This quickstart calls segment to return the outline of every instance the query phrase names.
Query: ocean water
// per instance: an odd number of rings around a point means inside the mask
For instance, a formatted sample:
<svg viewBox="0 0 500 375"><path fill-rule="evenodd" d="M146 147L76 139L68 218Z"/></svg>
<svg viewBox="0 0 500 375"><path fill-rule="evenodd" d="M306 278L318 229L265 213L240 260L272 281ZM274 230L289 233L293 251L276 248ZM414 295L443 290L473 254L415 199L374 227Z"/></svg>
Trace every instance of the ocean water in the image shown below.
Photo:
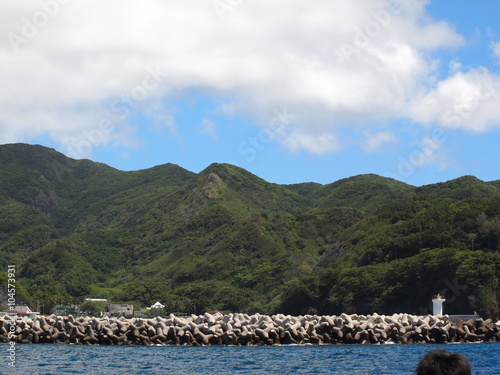
<svg viewBox="0 0 500 375"><path fill-rule="evenodd" d="M0 374L54 375L71 374L211 374L223 375L230 374L396 374L412 374L420 358L428 351L439 347L464 354L472 364L474 374L500 374L500 343L488 344L435 345L425 344L403 345L345 345L299 346L237 347L213 346L209 347L150 347L84 346L53 344L16 345L16 368L7 365L8 345L0 345L2 352L0 363Z"/></svg>

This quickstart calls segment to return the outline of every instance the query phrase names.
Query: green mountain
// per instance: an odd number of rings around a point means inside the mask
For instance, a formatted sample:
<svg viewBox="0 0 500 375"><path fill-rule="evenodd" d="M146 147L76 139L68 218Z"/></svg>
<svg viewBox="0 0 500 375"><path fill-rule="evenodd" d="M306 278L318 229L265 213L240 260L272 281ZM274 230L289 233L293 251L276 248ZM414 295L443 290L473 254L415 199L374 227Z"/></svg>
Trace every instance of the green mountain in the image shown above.
<svg viewBox="0 0 500 375"><path fill-rule="evenodd" d="M450 311L467 312L472 309L491 315L498 314L500 263L500 184L484 182L470 176L439 184L417 187L376 175L355 176L326 185L312 183L281 185L269 183L243 169L228 164L212 164L197 175L171 163L140 171L126 172L86 160L75 160L42 146L13 144L0 146L0 265L16 264L18 281L27 295L25 299L51 305L94 297L146 305L161 300L169 311L218 310L305 313L373 312L418 311L426 308L431 295L440 291L449 298Z"/></svg>
<svg viewBox="0 0 500 375"><path fill-rule="evenodd" d="M442 198L461 199L459 200L468 199L487 199L498 194L500 186L497 181L488 183L482 181L473 176L464 176L451 181L424 186L417 189L417 192L421 194L430 194Z"/></svg>
<svg viewBox="0 0 500 375"><path fill-rule="evenodd" d="M288 185L288 188L313 201L315 206L321 208L325 209L333 207L350 207L360 209L366 212L372 212L392 200L405 198L411 196L415 190L414 187L393 179L387 178L372 174L360 175L340 180L331 184L323 186L319 184L309 183L304 184Z"/></svg>

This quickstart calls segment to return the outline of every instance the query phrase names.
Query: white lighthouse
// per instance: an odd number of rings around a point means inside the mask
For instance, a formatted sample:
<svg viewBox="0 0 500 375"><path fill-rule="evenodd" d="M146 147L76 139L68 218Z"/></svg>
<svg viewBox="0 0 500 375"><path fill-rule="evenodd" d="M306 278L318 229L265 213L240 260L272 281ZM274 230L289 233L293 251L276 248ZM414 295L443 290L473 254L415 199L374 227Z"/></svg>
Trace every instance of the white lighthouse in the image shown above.
<svg viewBox="0 0 500 375"><path fill-rule="evenodd" d="M440 294L439 294L435 297L437 298L432 299L433 305L433 315L436 316L442 316L443 314L443 302L445 302L445 299L440 296Z"/></svg>

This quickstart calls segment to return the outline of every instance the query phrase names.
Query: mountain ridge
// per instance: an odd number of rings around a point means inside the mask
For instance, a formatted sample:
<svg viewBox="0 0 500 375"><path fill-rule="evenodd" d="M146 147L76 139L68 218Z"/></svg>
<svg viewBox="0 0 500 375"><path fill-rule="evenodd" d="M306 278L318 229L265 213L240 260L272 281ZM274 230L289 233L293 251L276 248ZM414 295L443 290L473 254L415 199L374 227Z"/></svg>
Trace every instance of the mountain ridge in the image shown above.
<svg viewBox="0 0 500 375"><path fill-rule="evenodd" d="M241 168L229 164L213 163L197 174L169 163L137 171L123 171L87 160L76 161L46 147L19 144L0 146L0 264L18 264L19 280L34 300L44 301L47 305L89 297L99 297L142 304L163 300L169 308L189 310L195 302L199 308L267 312L300 309L300 313L324 309L336 310L378 308L386 312L397 307L390 292L371 302L351 302L352 296L338 294L335 287L346 282L347 270L368 276L376 268L383 274L396 264L407 261L412 272L422 272L413 261L430 255L442 260L440 252L450 248L457 252L457 259L496 258L500 245L500 184L467 176L441 183L415 187L393 179L372 174L353 176L329 184L307 183L282 185L271 183ZM491 285L475 303L456 304L456 308L467 306L483 311L498 311L498 282L489 281ZM457 261L454 266L471 285L467 293L479 293L468 278L477 270L460 270L464 261ZM388 274L373 281L379 284L395 282ZM498 277L500 262L491 262L493 277ZM398 293L411 293L409 280ZM408 309L416 309L410 296L406 295ZM482 255L471 250L489 249ZM423 301L423 293L414 300Z"/></svg>

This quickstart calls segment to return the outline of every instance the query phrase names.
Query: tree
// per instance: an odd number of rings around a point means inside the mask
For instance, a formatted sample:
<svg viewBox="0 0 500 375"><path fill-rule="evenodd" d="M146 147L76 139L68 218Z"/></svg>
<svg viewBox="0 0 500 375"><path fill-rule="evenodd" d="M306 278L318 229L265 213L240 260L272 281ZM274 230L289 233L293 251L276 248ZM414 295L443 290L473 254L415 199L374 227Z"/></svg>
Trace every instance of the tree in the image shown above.
<svg viewBox="0 0 500 375"><path fill-rule="evenodd" d="M475 240L477 239L477 234L473 233L469 233L468 235L467 233L467 238L471 243L471 250L473 251L475 250L474 247Z"/></svg>
<svg viewBox="0 0 500 375"><path fill-rule="evenodd" d="M87 314L92 316L96 316L100 315L101 312L105 312L106 310L106 306L105 302L89 301L87 301L81 305L80 309L83 314Z"/></svg>

